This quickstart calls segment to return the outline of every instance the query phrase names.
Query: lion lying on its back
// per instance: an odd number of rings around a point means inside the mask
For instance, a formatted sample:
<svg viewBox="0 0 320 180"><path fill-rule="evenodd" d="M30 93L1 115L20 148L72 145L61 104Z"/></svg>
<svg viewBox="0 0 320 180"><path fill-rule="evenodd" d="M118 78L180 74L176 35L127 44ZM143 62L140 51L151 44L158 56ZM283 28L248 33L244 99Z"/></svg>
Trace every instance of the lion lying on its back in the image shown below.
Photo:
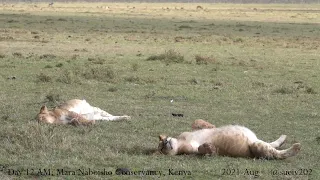
<svg viewBox="0 0 320 180"><path fill-rule="evenodd" d="M190 132L185 132L179 135L177 138L169 137L162 135L159 136L160 141L159 144L158 149L161 153L169 155L188 154L206 154L237 157L242 157L276 159L284 159L289 157L294 156L299 152L301 147L300 143L296 143L288 149L284 150L276 150L285 142L286 136L284 135L280 136L280 138L273 142L269 143L259 140L253 132L247 128L242 126L236 125L232 125L215 128L212 124L212 128L208 129L201 129L196 131ZM207 127L209 123L204 126Z"/></svg>
<svg viewBox="0 0 320 180"><path fill-rule="evenodd" d="M122 116L114 116L101 109L97 107L92 106L84 100L72 99L58 106L49 111L45 105L42 106L38 115L37 116L38 121L53 124L64 124L83 125L87 125L94 124L96 120L114 121L121 120L128 120L132 117L126 115Z"/></svg>

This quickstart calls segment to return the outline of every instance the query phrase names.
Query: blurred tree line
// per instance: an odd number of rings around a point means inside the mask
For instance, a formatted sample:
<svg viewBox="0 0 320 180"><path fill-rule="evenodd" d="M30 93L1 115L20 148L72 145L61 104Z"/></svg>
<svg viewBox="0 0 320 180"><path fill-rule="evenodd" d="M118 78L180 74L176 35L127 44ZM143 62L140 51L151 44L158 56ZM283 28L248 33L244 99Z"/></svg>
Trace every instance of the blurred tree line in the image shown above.
<svg viewBox="0 0 320 180"><path fill-rule="evenodd" d="M159 3L171 2L188 3L237 3L241 4L254 3L262 3L266 4L273 3L282 3L287 4L300 3L304 4L311 3L320 3L320 0L0 0L1 3L6 2L6 3L17 2L30 2L28 3L37 2L129 2L127 3L134 2L140 2Z"/></svg>

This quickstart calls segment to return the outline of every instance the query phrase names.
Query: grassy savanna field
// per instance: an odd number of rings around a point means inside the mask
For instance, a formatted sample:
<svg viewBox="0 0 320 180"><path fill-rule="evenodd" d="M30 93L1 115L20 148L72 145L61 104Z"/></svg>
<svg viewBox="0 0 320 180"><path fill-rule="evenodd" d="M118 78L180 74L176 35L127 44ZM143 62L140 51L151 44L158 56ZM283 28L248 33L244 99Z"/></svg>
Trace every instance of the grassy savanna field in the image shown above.
<svg viewBox="0 0 320 180"><path fill-rule="evenodd" d="M20 170L22 178L97 179L107 178L114 179L156 179L160 176L115 176L115 168L128 168L133 171L154 170L162 172L161 179L252 179L319 179L320 141L319 127L320 109L320 86L319 82L320 62L320 5L274 5L189 4L101 3L69 3L63 4L56 3L51 7L46 4L0 4L0 138L0 179L17 179ZM230 124L240 124L252 129L258 137L266 141L273 141L283 134L289 135L285 148L296 142L302 143L302 149L298 156L283 160L265 160L223 157L175 156L152 155L152 151L158 146L158 134L177 135L184 131L190 131L192 122L200 117L218 126ZM66 100L74 98L86 99L89 103L115 115L129 114L133 120L118 122L99 122L89 127L81 127L38 124L34 118L43 104L52 107ZM113 172L113 176L95 175L80 176L74 175L56 175L57 169L62 169L66 172L89 168L93 170L104 170ZM176 171L190 171L191 175L169 175L169 169ZM279 172L295 171L299 174L273 176L274 169ZM54 176L40 176L39 169L43 172L50 170ZM171 113L182 113L185 117L173 117ZM227 175L226 170L236 170L234 174ZM246 170L256 174L256 176L245 174ZM308 175L299 175L302 170L306 170Z"/></svg>

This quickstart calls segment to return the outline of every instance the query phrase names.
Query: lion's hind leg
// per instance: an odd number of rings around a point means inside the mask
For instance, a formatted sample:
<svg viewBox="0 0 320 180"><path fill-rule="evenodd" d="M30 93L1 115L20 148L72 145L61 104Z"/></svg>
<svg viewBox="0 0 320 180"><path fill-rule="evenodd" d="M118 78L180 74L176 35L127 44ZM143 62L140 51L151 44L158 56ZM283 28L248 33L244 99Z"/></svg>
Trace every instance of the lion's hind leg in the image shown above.
<svg viewBox="0 0 320 180"><path fill-rule="evenodd" d="M97 107L93 107L94 114L99 114L104 117L105 117L114 116L105 111Z"/></svg>
<svg viewBox="0 0 320 180"><path fill-rule="evenodd" d="M198 147L198 154L205 155L212 155L216 154L216 149L214 145L209 143L205 143L201 145Z"/></svg>
<svg viewBox="0 0 320 180"><path fill-rule="evenodd" d="M128 120L132 119L131 118L130 116L125 116L127 115L121 116L101 116L100 114L96 114L93 116L93 120L98 120L113 121Z"/></svg>
<svg viewBox="0 0 320 180"><path fill-rule="evenodd" d="M287 149L283 150L278 150L271 146L273 145L270 144L259 140L250 145L250 149L252 153L253 156L258 158L275 159L285 159L289 157L295 156L299 152L301 148L301 144L299 143L297 143L293 144L293 146Z"/></svg>
<svg viewBox="0 0 320 180"><path fill-rule="evenodd" d="M94 114L92 118L92 119L97 120L115 121L124 120L130 120L131 118L131 117L126 115L120 116L114 116L101 109L97 107L93 107L94 113Z"/></svg>
<svg viewBox="0 0 320 180"><path fill-rule="evenodd" d="M285 143L286 139L287 136L286 135L282 135L279 137L280 138L275 141L270 143L269 143L272 147L277 148L281 147L281 146Z"/></svg>

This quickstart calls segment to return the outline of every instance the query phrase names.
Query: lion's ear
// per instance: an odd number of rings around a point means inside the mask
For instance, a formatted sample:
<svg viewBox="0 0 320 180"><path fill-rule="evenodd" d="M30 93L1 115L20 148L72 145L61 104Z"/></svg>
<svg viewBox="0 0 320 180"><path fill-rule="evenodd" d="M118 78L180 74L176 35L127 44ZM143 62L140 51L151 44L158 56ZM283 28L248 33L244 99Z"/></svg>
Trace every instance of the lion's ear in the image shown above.
<svg viewBox="0 0 320 180"><path fill-rule="evenodd" d="M47 113L48 111L47 107L44 105L43 105L40 110L40 113Z"/></svg>
<svg viewBox="0 0 320 180"><path fill-rule="evenodd" d="M166 136L164 135L159 135L159 140L162 141L166 139Z"/></svg>

